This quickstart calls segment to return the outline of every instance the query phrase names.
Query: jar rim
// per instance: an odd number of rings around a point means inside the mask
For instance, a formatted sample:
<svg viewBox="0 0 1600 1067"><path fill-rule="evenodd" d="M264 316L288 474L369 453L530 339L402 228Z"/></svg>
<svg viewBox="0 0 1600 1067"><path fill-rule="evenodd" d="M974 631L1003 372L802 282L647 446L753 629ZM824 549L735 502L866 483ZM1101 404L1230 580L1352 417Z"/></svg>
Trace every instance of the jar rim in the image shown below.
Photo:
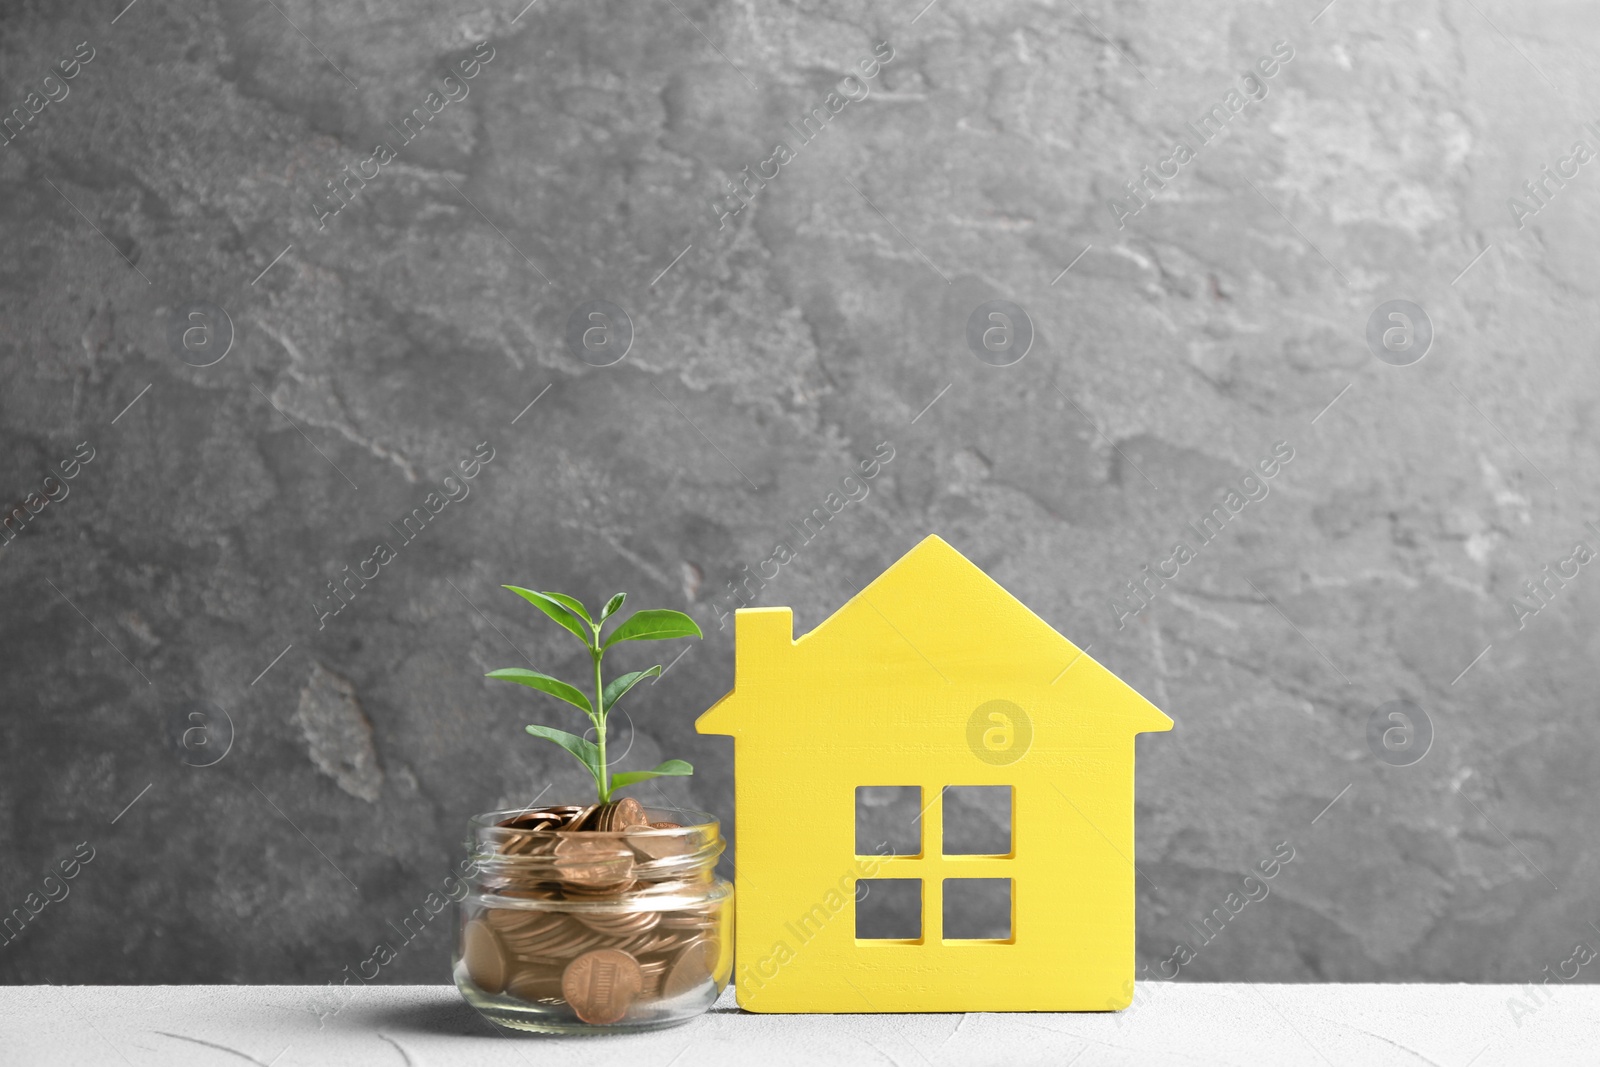
<svg viewBox="0 0 1600 1067"><path fill-rule="evenodd" d="M526 830L500 825L502 821L524 814L531 809L511 809L481 813L473 817L467 847L475 867L474 879L479 888L492 883L567 881L616 884L618 897L629 899L652 894L655 884L709 876L725 847L718 820L710 814L689 809L644 807L644 813L653 821L686 821L668 829L636 826L613 830Z"/></svg>
<svg viewBox="0 0 1600 1067"><path fill-rule="evenodd" d="M720 819L709 813L693 809L644 805L644 810L652 821L672 821L680 823L674 828L631 827L626 831L630 835L664 835L709 830L720 837ZM494 810L473 815L468 822L473 831L505 830L512 833L511 829L500 825L503 821L539 810L539 806L525 808ZM514 832L525 835L564 835L578 833L602 837L604 831L540 830L519 830ZM681 816L682 818L655 818L659 816ZM542 807L566 806L551 804Z"/></svg>

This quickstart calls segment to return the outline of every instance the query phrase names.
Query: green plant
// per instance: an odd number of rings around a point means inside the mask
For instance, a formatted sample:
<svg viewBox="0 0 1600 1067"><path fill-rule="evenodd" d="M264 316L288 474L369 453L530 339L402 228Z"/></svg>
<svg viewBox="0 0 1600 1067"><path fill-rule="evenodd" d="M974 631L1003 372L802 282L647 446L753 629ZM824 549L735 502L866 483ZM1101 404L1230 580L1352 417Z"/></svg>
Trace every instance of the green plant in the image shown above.
<svg viewBox="0 0 1600 1067"><path fill-rule="evenodd" d="M553 742L577 758L593 776L600 803L609 803L615 790L655 777L691 775L693 767L683 760L667 760L651 770L610 774L607 758L607 717L618 700L645 677L659 677L663 669L660 665L620 675L607 682L602 679L602 661L605 651L622 642L704 636L694 620L681 612L667 609L639 610L615 626L602 640L602 630L625 602L625 594L619 592L607 602L596 621L578 599L555 592L538 592L515 586L503 586L528 601L580 640L589 653L593 664L594 702L578 687L537 671L518 668L499 669L489 673L487 677L528 686L556 697L582 710L589 718L596 735L595 740L540 725L526 725L526 732Z"/></svg>

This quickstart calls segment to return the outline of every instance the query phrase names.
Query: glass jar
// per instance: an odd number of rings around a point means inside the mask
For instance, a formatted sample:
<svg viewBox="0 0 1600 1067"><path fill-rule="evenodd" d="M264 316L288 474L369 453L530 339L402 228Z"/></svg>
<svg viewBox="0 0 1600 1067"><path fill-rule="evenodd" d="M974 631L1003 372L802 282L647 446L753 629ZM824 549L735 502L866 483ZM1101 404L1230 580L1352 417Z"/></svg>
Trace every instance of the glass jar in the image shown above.
<svg viewBox="0 0 1600 1067"><path fill-rule="evenodd" d="M725 989L731 974L733 886L713 873L725 845L717 819L703 812L645 808L648 824L613 831L526 829L527 812L489 812L471 819L469 895L461 901L461 934L454 953L454 979L466 1000L492 1021L513 1028L544 1032L624 1032L656 1029L682 1023L704 1012ZM576 808L554 808L545 811L572 813Z"/></svg>

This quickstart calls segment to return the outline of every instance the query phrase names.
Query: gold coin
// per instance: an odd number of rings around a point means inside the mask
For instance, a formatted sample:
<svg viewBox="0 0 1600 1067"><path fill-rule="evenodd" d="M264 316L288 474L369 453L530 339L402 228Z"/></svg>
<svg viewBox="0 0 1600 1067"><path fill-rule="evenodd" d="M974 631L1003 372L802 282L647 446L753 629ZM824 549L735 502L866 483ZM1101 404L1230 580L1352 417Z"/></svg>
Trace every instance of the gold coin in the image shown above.
<svg viewBox="0 0 1600 1067"><path fill-rule="evenodd" d="M498 994L504 986L507 965L503 948L492 927L482 920L473 920L467 924L463 932L463 957L471 980L478 988L489 994Z"/></svg>
<svg viewBox="0 0 1600 1067"><path fill-rule="evenodd" d="M597 1026L621 1021L642 989L642 975L636 959L628 953L614 949L597 949L574 959L564 970L561 984L562 994L581 1020Z"/></svg>

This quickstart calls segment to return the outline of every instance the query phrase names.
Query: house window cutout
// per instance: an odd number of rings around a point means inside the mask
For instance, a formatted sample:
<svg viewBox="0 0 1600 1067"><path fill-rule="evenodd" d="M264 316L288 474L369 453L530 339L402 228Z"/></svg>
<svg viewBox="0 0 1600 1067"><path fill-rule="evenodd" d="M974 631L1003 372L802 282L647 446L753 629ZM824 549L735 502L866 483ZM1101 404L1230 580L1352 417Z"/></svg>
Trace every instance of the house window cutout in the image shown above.
<svg viewBox="0 0 1600 1067"><path fill-rule="evenodd" d="M1013 856L1012 834L1013 788L1008 786L949 786L943 792L943 831L942 854L948 856Z"/></svg>
<svg viewBox="0 0 1600 1067"><path fill-rule="evenodd" d="M887 879L858 879L856 894L856 937L858 941L917 942L922 939L922 879L891 878Z"/></svg>
<svg viewBox="0 0 1600 1067"><path fill-rule="evenodd" d="M918 856L922 855L921 812L921 788L914 786L862 786L856 788L856 854L860 856Z"/></svg>
<svg viewBox="0 0 1600 1067"><path fill-rule="evenodd" d="M1010 878L951 878L943 881L943 917L942 936L945 941L1013 941L1013 884Z"/></svg>

